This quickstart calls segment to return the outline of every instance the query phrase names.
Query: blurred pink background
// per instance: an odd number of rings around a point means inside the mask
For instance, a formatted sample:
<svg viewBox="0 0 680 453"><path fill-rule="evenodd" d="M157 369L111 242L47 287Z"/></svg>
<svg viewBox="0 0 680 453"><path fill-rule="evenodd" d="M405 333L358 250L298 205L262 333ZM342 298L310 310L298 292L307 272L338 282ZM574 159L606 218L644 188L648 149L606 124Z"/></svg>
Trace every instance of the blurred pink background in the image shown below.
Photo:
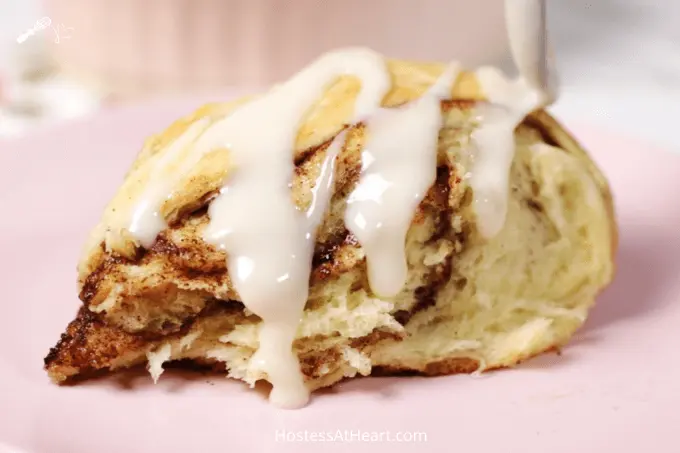
<svg viewBox="0 0 680 453"><path fill-rule="evenodd" d="M57 18L77 30L77 38L64 45L54 46L54 53L61 67L77 76L102 82L119 97L146 97L158 94L217 89L226 86L259 86L277 82L289 76L323 52L342 46L369 46L391 56L431 60L460 59L471 64L499 60L506 47L503 8L504 0L370 0L144 0L49 0L46 5L49 17Z"/></svg>
<svg viewBox="0 0 680 453"><path fill-rule="evenodd" d="M431 60L459 60L468 65L497 64L510 72L503 14L503 0L21 0L0 0L0 138L21 136L43 126L91 114L106 106L143 102L158 98L185 97L198 94L213 99L232 88L252 90L284 79L324 51L341 46L364 45L394 57ZM548 0L549 30L554 43L563 94L554 109L557 114L635 131L663 145L680 146L674 127L658 127L658 111L665 111L670 119L680 117L680 2L673 0ZM20 44L16 39L46 17L51 26L38 30Z"/></svg>
<svg viewBox="0 0 680 453"><path fill-rule="evenodd" d="M153 99L223 92L230 89L253 90L283 80L326 51L343 46L367 46L397 58L428 60L459 60L469 65L501 62L508 53L504 21L503 0L369 0L21 0L0 0L0 136L19 135L35 126L91 113L103 106L145 101ZM17 37L27 33L23 42L17 42Z"/></svg>

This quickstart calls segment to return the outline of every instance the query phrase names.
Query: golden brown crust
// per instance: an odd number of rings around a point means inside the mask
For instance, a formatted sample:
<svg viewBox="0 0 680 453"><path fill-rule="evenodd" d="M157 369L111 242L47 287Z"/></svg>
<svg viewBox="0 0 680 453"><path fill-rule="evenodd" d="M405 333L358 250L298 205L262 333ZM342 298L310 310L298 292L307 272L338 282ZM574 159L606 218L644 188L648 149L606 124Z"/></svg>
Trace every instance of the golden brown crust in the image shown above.
<svg viewBox="0 0 680 453"><path fill-rule="evenodd" d="M132 334L106 325L98 317L82 307L75 320L71 322L60 340L45 359L45 366L51 379L58 383L66 383L98 375L102 372L120 367L130 367L143 364L146 351L152 350L161 342L146 339L142 336ZM402 365L378 366L372 368L371 375L378 376L395 376L412 375L433 376L474 373L480 369L480 361L475 357L457 356L427 363L422 368L413 368ZM320 371L325 367L336 366L342 354L336 349L329 349L301 355L301 369L306 380L311 381L321 379L329 381L330 386L338 381L330 379ZM351 342L351 346L357 350L370 353L370 348L385 340L400 341L400 336L391 333L377 331L367 336L355 339ZM226 372L225 363L216 360L203 357L190 360L182 360L174 366L189 369L198 367L211 369L218 372ZM181 334L176 333L163 339L167 341L173 338L177 339ZM523 362L533 356L518 358L517 363ZM544 352L559 350L556 344ZM201 316L218 316L221 314L212 312ZM312 388L327 386L311 383ZM507 367L487 368L485 371Z"/></svg>
<svg viewBox="0 0 680 453"><path fill-rule="evenodd" d="M70 323L58 342L49 352L44 360L45 366L51 378L56 382L61 382L77 374L85 376L102 370L111 368L124 357L130 354L143 356L146 346L148 342L142 338L108 326L83 305L79 310L75 319Z"/></svg>

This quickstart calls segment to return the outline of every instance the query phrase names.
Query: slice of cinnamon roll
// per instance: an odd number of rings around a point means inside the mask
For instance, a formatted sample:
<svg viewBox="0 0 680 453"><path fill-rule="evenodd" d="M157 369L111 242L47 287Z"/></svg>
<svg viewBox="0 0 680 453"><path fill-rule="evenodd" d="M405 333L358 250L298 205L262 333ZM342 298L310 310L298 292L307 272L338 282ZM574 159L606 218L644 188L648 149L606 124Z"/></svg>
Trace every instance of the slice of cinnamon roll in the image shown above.
<svg viewBox="0 0 680 453"><path fill-rule="evenodd" d="M309 392L357 375L413 373L432 375L475 372L512 366L539 353L563 347L584 322L598 294L613 278L616 231L611 195L606 179L579 144L544 110L532 89L493 70L466 71L453 64L426 64L388 60L368 50L354 49L330 53L263 95L203 107L147 141L87 242L79 266L80 310L44 361L49 377L59 383L96 373L147 364L154 380L161 376L164 362L181 361L214 367L250 384L263 379L273 383L271 399L283 406L302 406Z"/></svg>

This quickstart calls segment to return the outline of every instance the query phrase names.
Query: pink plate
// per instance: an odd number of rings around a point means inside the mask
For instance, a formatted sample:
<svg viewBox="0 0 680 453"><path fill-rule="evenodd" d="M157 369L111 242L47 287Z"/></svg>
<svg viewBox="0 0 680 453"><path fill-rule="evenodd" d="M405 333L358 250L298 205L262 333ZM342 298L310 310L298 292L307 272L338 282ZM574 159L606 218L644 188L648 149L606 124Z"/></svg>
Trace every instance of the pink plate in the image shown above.
<svg viewBox="0 0 680 453"><path fill-rule="evenodd" d="M155 387L146 374L133 371L63 389L49 383L41 361L76 312L75 266L84 237L95 223L145 138L200 103L196 101L159 104L112 111L19 141L0 144L0 231L2 295L0 311L0 453L115 453L264 452L359 451L577 453L639 453L644 447L656 452L678 453L680 393L680 157L588 127L572 127L608 175L613 186L621 229L617 279L600 299L589 320L561 356L541 356L514 370L491 373L483 377L459 376L436 378L370 378L347 382L315 396L309 407L298 411L280 411L268 405L263 394L220 376L167 372Z"/></svg>

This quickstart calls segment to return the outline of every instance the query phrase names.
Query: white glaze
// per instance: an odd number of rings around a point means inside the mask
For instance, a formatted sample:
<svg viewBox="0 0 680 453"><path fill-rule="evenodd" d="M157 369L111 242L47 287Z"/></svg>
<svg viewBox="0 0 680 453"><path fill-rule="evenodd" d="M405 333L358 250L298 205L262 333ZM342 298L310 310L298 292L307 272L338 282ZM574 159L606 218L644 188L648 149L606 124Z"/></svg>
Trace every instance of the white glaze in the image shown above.
<svg viewBox="0 0 680 453"><path fill-rule="evenodd" d="M367 123L367 139L362 151L362 168L359 182L349 197L345 218L345 224L358 240L366 255L369 283L374 293L384 297L394 297L402 288L407 278L407 263L405 253L405 239L416 209L435 180L437 168L438 135L442 125L441 100L450 96L451 87L458 73L457 67L452 65L426 93L415 101L398 108L382 109Z"/></svg>
<svg viewBox="0 0 680 453"><path fill-rule="evenodd" d="M308 390L304 385L297 357L291 348L308 294L308 285L317 227L322 219L332 192L332 184L336 158L344 143L344 133L337 136L327 151L320 175L315 184L312 204L306 213L300 212L291 201L288 185L292 175L292 153L289 158L291 173L278 172L275 161L267 172L256 166L248 175L235 176L234 186L227 186L221 195L209 207L211 222L205 233L206 240L218 245L228 252L228 266L234 287L247 308L263 319L259 334L259 348L251 359L251 373L264 372L274 386L269 399L278 406L294 408L304 405L308 398ZM259 191L251 192L258 185Z"/></svg>
<svg viewBox="0 0 680 453"><path fill-rule="evenodd" d="M125 226L141 245L148 248L153 244L159 232L166 228L167 224L160 211L163 202L172 196L174 188L184 174L197 159L193 159L180 171L167 171L167 167L178 161L181 153L190 152L191 157L200 157L200 153L196 152L197 148L193 146L195 142L205 130L209 123L207 119L202 119L195 122L166 149L155 164L154 170L151 176L152 183L146 186L138 201L134 206L129 224ZM191 145L192 149L188 149Z"/></svg>
<svg viewBox="0 0 680 453"><path fill-rule="evenodd" d="M335 160L344 143L345 133L339 134L329 147L312 194L313 201L306 212L299 211L291 197L290 186L294 173L293 152L298 129L311 105L322 96L327 86L343 73L358 76L362 85L350 123L365 122L367 133L359 182L350 196L344 222L358 239L366 253L370 287L377 294L389 298L400 291L406 279L405 238L416 209L436 178L438 136L442 123L440 101L448 97L458 72L452 64L427 93L401 108L383 109L379 104L392 85L382 57L366 49L347 49L327 54L269 93L250 102L206 129L200 121L176 140L158 161L158 175L183 152L189 152L169 178L154 177L132 212L129 230L141 244L148 248L166 224L158 212L164 200L171 196L174 185L209 151L218 147L228 149L233 167L221 192L209 207L210 222L204 232L204 239L226 251L231 280L246 308L263 319L259 333L259 348L251 358L249 372L256 378L264 374L273 385L270 400L283 408L304 406L309 396L292 346L307 297L316 232L332 195ZM468 178L475 194L475 208L481 233L489 237L502 228L507 207L509 169L514 153L514 127L546 97L535 88L535 80L527 74L535 69L535 51L520 52L528 38L517 24L530 16L509 17L510 36L522 78L509 82L500 72L485 67L476 73L490 102L477 110L480 125L473 134L475 162Z"/></svg>
<svg viewBox="0 0 680 453"><path fill-rule="evenodd" d="M507 211L509 175L515 149L514 130L530 112L552 102L556 95L557 83L551 61L546 67L543 61L547 44L541 42L542 34L540 25L542 5L541 0L506 0L506 19L510 44L519 75L516 80L508 80L499 70L489 67L481 68L476 71L477 78L489 102L478 107L476 111L478 126L472 135L474 147L472 168L468 179L473 190L473 207L477 216L477 227L482 236L492 238L503 228Z"/></svg>
<svg viewBox="0 0 680 453"><path fill-rule="evenodd" d="M391 87L391 81L382 56L368 49L360 48L349 48L326 54L285 83L272 89L269 94L250 102L209 127L207 118L196 121L165 150L155 166L151 180L135 205L129 223L125 226L141 245L148 248L152 245L156 237L168 225L160 214L160 209L164 201L172 196L173 188L200 160L205 154L217 148L227 148L231 153L230 157L241 173L247 171L245 167L249 161L260 170L264 170L266 159L260 167L256 158L248 160L240 150L258 148L262 159L267 153L278 154L278 162L292 155L298 127L307 110L322 94L327 85L343 74L354 74L362 80L362 89L355 104L354 122L362 121L379 107L381 100ZM179 160L180 166L172 171L165 171L169 165L176 165ZM287 168L292 168L292 161L286 161ZM278 168L270 171L277 172L284 170ZM292 176L291 169L286 178Z"/></svg>
<svg viewBox="0 0 680 453"><path fill-rule="evenodd" d="M535 90L530 89L524 80L508 81L501 72L493 68L481 68L475 73L490 102L479 105L476 109L476 118L478 125L472 134L473 149L472 154L473 161L468 180L473 190L473 205L477 218L477 229L486 239L497 235L504 225L507 212L509 175L515 149L514 130L527 114L538 106L540 94Z"/></svg>
<svg viewBox="0 0 680 453"><path fill-rule="evenodd" d="M204 234L206 241L217 245L227 253L229 272L234 286L245 306L262 319L258 350L251 360L251 369L263 372L274 387L269 399L281 406L295 407L305 404L308 397L296 355L292 351L292 344L307 297L316 230L325 210L331 192L332 162L343 143L344 133L337 137L328 151L321 178L317 183L312 206L307 213L300 212L292 201L290 187L294 173L293 151L298 128L311 104L323 95L323 90L341 74L354 74L362 80L362 89L356 102L353 122L360 121L374 112L391 86L383 57L367 50L353 49L328 54L267 95L244 106L212 128L204 135L209 142L215 135L230 152L235 168L218 197L212 203L209 209L210 223Z"/></svg>

